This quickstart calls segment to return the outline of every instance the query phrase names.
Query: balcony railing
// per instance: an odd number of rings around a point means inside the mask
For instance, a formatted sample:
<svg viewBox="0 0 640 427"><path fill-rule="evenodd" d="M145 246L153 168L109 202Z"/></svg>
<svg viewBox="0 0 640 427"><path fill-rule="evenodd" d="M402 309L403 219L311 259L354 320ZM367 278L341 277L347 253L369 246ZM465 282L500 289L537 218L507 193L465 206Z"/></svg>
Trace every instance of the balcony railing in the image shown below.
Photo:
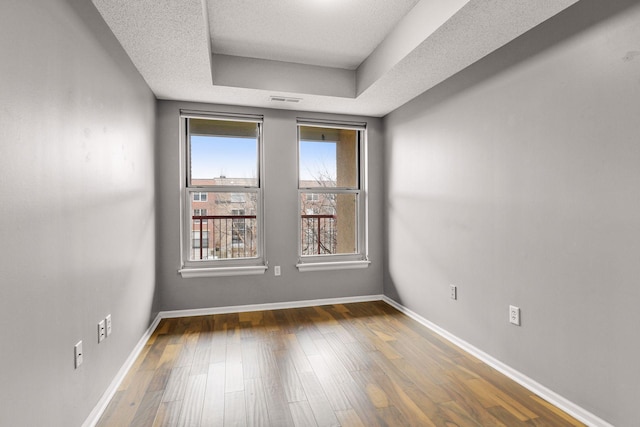
<svg viewBox="0 0 640 427"><path fill-rule="evenodd" d="M337 242L336 215L301 215L301 227L302 255L336 254Z"/></svg>
<svg viewBox="0 0 640 427"><path fill-rule="evenodd" d="M213 215L199 216L193 215L192 220L191 253L191 260L242 258L257 257L256 228L256 215Z"/></svg>

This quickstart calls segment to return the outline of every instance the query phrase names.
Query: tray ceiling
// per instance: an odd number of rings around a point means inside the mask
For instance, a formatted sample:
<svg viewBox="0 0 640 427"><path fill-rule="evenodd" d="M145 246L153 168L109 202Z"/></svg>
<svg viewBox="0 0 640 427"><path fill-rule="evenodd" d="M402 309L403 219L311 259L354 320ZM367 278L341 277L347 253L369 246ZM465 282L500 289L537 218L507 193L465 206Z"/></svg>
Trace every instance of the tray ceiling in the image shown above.
<svg viewBox="0 0 640 427"><path fill-rule="evenodd" d="M106 0L92 0L103 17L157 97L163 99L376 116L385 115L571 5L578 0L393 0ZM294 98L296 102L272 101L273 96Z"/></svg>

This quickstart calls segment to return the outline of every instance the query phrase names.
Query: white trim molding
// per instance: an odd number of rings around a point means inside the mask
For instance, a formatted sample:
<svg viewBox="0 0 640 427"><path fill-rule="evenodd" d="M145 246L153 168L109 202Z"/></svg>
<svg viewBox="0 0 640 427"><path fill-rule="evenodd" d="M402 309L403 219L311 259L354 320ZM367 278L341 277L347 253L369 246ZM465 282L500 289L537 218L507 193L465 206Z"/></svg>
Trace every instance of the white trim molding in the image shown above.
<svg viewBox="0 0 640 427"><path fill-rule="evenodd" d="M363 260L359 261L346 261L324 262L320 262L316 263L312 262L308 263L302 263L296 264L296 266L300 272L322 271L331 270L356 269L360 269L367 268L371 262L367 260Z"/></svg>
<svg viewBox="0 0 640 427"><path fill-rule="evenodd" d="M198 268L183 268L178 271L183 278L217 277L230 276L253 275L257 275L264 274L267 269L267 266L262 265L258 266L246 266L224 267Z"/></svg>
<svg viewBox="0 0 640 427"><path fill-rule="evenodd" d="M210 315L249 312L255 311L310 307L325 305L341 304L363 302L380 301L384 299L383 295L369 295L367 296L360 296L322 299L295 301L287 302L232 306L170 311L163 311L158 314L163 318L171 318Z"/></svg>
<svg viewBox="0 0 640 427"><path fill-rule="evenodd" d="M580 421L592 427L615 427L607 422L532 379L449 332L402 305L394 300L385 295L381 298L385 302L452 343L463 350L467 352L542 398Z"/></svg>
<svg viewBox="0 0 640 427"><path fill-rule="evenodd" d="M161 319L160 314L158 314L138 342L100 399L81 427L95 427L127 374L144 348L146 344L157 327Z"/></svg>
<svg viewBox="0 0 640 427"><path fill-rule="evenodd" d="M101 398L81 427L94 427L97 423L113 397L124 378L158 325L161 319L170 318L269 310L309 307L327 305L377 301L383 301L449 341L456 346L469 353L550 403L561 409L578 420L592 427L615 427L610 424L516 370L461 339L383 294L346 297L283 302L181 310L161 311L139 341Z"/></svg>
<svg viewBox="0 0 640 427"><path fill-rule="evenodd" d="M186 310L161 311L140 339L94 408L84 422L81 427L95 427L130 369L162 319L167 318L186 317L203 315L236 313L253 311L308 307L326 305L376 301L383 301L383 295L366 295L347 297L286 302L209 308Z"/></svg>

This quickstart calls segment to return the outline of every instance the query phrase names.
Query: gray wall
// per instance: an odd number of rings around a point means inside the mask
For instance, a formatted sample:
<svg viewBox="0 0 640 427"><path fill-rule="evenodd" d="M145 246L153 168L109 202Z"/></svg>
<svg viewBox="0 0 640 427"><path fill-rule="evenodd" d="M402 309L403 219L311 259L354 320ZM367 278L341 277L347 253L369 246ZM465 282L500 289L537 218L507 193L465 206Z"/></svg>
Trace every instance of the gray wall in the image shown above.
<svg viewBox="0 0 640 427"><path fill-rule="evenodd" d="M169 310L201 308L378 294L382 293L383 260L382 255L382 136L380 119L265 109L160 101L158 105L158 153L159 157L158 206L158 287L162 310ZM179 238L180 228L179 213L180 205L179 184L179 109L264 114L264 140L265 182L264 187L266 256L270 266L281 265L283 276L275 277L271 267L264 275L214 278L182 279L177 271L180 267ZM297 181L296 120L297 116L318 118L366 121L368 125L369 151L369 208L370 212L369 243L371 264L368 269L301 273L295 267L297 260Z"/></svg>
<svg viewBox="0 0 640 427"><path fill-rule="evenodd" d="M385 272L385 293L426 318L606 420L620 426L637 426L640 376L640 309L640 195L640 7L637 1L604 2L584 0L385 117L388 268ZM508 325L508 304L522 307L522 327ZM449 284L458 284L459 301L449 300Z"/></svg>
<svg viewBox="0 0 640 427"><path fill-rule="evenodd" d="M155 270L154 159L155 99L89 0L3 0L0 4L0 414L1 426L81 426L148 326L153 313ZM97 345L97 322L110 312L113 318L113 333L104 343ZM84 345L84 365L74 371L73 345L82 338Z"/></svg>

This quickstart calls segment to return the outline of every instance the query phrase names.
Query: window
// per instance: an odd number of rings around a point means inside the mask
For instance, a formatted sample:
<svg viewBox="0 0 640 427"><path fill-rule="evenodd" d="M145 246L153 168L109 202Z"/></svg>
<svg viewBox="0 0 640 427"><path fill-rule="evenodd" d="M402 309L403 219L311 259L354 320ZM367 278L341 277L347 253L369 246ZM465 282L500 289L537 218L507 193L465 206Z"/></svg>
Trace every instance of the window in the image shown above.
<svg viewBox="0 0 640 427"><path fill-rule="evenodd" d="M199 192L194 192L193 195L193 201L199 201L206 202L207 200L207 193Z"/></svg>
<svg viewBox="0 0 640 427"><path fill-rule="evenodd" d="M194 225L199 225L201 222L202 218L198 218L207 215L207 210L205 209L194 209L193 212L193 217Z"/></svg>
<svg viewBox="0 0 640 427"><path fill-rule="evenodd" d="M251 242L251 228L247 228L246 218L244 209L232 209L231 214L232 216L237 217L232 219L232 243L235 245L241 245L244 249L244 243L247 241Z"/></svg>
<svg viewBox="0 0 640 427"><path fill-rule="evenodd" d="M185 193L183 211L194 215L183 215L182 234L183 238L182 267L180 271L183 277L264 273L266 268L263 255L261 163L261 118L254 116L225 116L183 113L181 118L183 126L184 173L182 180Z"/></svg>
<svg viewBox="0 0 640 427"><path fill-rule="evenodd" d="M193 236L192 241L193 247L194 249L198 249L202 247L208 247L208 231L204 230L201 231L203 232L197 231L193 231Z"/></svg>
<svg viewBox="0 0 640 427"><path fill-rule="evenodd" d="M245 196L241 193L233 193L235 194L231 194L230 203L244 203L245 201Z"/></svg>
<svg viewBox="0 0 640 427"><path fill-rule="evenodd" d="M299 249L300 261L297 266L301 271L325 268L347 268L364 267L368 266L366 243L366 204L364 158L366 133L364 124L328 124L298 120L298 157Z"/></svg>

